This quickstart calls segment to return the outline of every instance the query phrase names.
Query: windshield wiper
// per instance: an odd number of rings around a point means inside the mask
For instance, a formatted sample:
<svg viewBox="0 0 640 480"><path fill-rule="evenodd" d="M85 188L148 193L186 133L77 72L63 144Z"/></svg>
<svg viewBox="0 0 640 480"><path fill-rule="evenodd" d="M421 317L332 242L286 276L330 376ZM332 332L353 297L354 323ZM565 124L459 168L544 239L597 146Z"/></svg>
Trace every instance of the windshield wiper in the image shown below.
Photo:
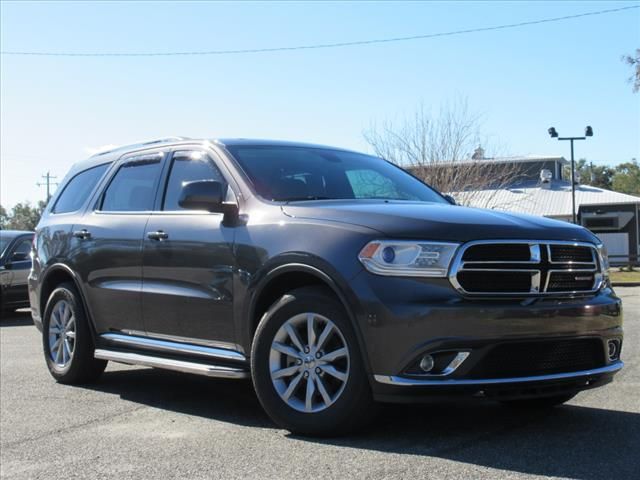
<svg viewBox="0 0 640 480"><path fill-rule="evenodd" d="M289 197L281 199L273 199L276 201L284 201L288 203L290 202L297 201L302 201L323 200L329 200L333 199L331 197L321 196L316 196L308 195L310 196Z"/></svg>

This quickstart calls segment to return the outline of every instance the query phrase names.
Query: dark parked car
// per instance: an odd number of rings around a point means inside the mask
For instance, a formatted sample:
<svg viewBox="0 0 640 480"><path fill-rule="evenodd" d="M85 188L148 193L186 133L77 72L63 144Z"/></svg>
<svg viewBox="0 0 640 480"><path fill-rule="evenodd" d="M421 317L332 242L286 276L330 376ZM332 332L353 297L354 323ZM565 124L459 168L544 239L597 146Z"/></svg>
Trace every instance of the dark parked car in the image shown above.
<svg viewBox="0 0 640 480"><path fill-rule="evenodd" d="M20 308L29 307L29 298L27 284L27 278L32 265L30 254L33 237L33 232L9 230L0 230L0 314Z"/></svg>
<svg viewBox="0 0 640 480"><path fill-rule="evenodd" d="M536 407L562 404L581 390L607 384L621 367L622 325L621 302L610 286L606 253L597 238L583 227L542 218L460 207L400 168L378 158L337 148L273 141L168 139L117 149L76 164L66 177L37 228L30 292L34 321L42 331L45 358L51 374L61 383L75 384L97 380L108 360L225 378L252 378L260 402L274 421L291 431L318 435L337 434L358 427L370 418L375 401L419 401L439 393L485 396L513 405Z"/></svg>

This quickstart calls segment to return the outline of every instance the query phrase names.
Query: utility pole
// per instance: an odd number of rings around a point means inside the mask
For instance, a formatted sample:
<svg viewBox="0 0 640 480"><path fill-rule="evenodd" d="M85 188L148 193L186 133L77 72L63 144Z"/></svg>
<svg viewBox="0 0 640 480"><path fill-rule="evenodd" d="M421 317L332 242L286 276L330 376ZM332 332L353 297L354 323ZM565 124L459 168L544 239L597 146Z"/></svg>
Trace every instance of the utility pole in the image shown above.
<svg viewBox="0 0 640 480"><path fill-rule="evenodd" d="M46 186L46 203L48 203L50 199L51 195L51 186L54 185L58 185L58 183L56 182L52 182L52 179L56 179L58 177L50 175L50 174L49 170L46 174L47 175L42 175L42 178L45 179L45 182L37 182L37 186L41 187L42 186Z"/></svg>

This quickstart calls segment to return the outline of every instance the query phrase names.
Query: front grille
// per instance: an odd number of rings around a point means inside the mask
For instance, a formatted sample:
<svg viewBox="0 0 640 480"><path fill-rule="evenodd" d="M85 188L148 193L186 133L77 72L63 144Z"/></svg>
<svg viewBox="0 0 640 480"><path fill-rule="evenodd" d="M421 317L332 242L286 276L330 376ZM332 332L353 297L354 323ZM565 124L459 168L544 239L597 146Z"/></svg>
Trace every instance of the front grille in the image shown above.
<svg viewBox="0 0 640 480"><path fill-rule="evenodd" d="M494 272L480 271L461 271L458 276L459 281L463 284L465 289L470 292L494 292L498 293L506 291L529 293L531 288L531 272L503 271ZM490 281L487 280L489 275Z"/></svg>
<svg viewBox="0 0 640 480"><path fill-rule="evenodd" d="M530 250L528 245L524 244L503 244L493 243L491 244L479 244L470 246L464 253L463 260L468 262L475 261L486 261L486 259L491 259L494 261L528 261L530 258Z"/></svg>
<svg viewBox="0 0 640 480"><path fill-rule="evenodd" d="M573 340L522 342L507 343L493 347L475 367L466 375L470 378L503 378L529 376L563 373L599 368L605 366L605 360L602 342L598 339L578 339Z"/></svg>
<svg viewBox="0 0 640 480"><path fill-rule="evenodd" d="M551 262L565 263L594 263L594 252L592 248L585 246L563 245L549 245L550 259Z"/></svg>
<svg viewBox="0 0 640 480"><path fill-rule="evenodd" d="M577 291L590 290L594 284L595 278L595 273L591 272L583 272L576 271L572 272L550 272L549 275L550 276L547 288L547 292L554 292Z"/></svg>
<svg viewBox="0 0 640 480"><path fill-rule="evenodd" d="M595 247L591 244L547 241L496 240L471 242L462 246L453 263L450 278L454 286L463 293L473 295L514 295L523 296L551 294L569 294L594 292L600 287L602 276L599 269Z"/></svg>

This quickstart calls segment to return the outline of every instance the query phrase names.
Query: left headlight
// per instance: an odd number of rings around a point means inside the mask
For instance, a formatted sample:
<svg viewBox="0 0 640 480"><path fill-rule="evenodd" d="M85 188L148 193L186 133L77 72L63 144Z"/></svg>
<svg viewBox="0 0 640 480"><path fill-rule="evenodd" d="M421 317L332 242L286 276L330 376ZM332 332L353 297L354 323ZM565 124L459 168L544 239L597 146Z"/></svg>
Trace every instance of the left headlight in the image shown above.
<svg viewBox="0 0 640 480"><path fill-rule="evenodd" d="M374 274L392 276L429 277L447 277L449 266L459 244L453 243L422 241L408 241L376 240L368 243L360 252L358 258L367 270Z"/></svg>
<svg viewBox="0 0 640 480"><path fill-rule="evenodd" d="M599 243L597 247L602 274L607 278L609 274L610 265L606 248L603 244Z"/></svg>

